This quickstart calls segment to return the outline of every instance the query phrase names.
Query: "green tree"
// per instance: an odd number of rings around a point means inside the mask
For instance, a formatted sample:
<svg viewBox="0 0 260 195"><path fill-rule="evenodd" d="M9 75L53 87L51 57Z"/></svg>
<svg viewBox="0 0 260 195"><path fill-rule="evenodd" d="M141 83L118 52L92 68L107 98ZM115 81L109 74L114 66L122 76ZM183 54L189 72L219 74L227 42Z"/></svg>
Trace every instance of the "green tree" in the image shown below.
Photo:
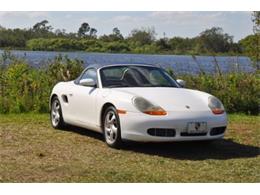
<svg viewBox="0 0 260 195"><path fill-rule="evenodd" d="M154 42L155 40L155 38L156 34L154 28L143 28L141 29L136 29L132 30L129 38L130 41L136 42L140 45L150 44Z"/></svg>
<svg viewBox="0 0 260 195"><path fill-rule="evenodd" d="M36 37L47 37L52 34L53 27L51 25L47 25L50 23L46 20L44 20L42 21L37 23L33 26L32 30L35 34L36 35L38 36Z"/></svg>
<svg viewBox="0 0 260 195"><path fill-rule="evenodd" d="M25 47L25 44L28 39L29 36L28 31L27 31L23 29L7 29L4 28L0 29L0 47L15 47L13 48L21 47Z"/></svg>
<svg viewBox="0 0 260 195"><path fill-rule="evenodd" d="M37 31L38 30L43 30L48 31L52 30L52 27L49 25L46 24L50 23L46 20L44 20L40 22L35 24L33 27L33 30Z"/></svg>
<svg viewBox="0 0 260 195"><path fill-rule="evenodd" d="M156 41L156 45L160 50L167 51L171 49L170 42L169 44L169 39L165 38L162 38Z"/></svg>
<svg viewBox="0 0 260 195"><path fill-rule="evenodd" d="M78 37L86 37L87 33L90 31L90 27L88 23L84 22L84 24L83 22L78 30Z"/></svg>
<svg viewBox="0 0 260 195"><path fill-rule="evenodd" d="M112 32L114 33L112 34L114 38L114 40L123 40L124 38L120 31L117 27L113 28Z"/></svg>
<svg viewBox="0 0 260 195"><path fill-rule="evenodd" d="M239 43L242 47L242 52L246 55L250 57L253 62L253 64L257 69L258 71L260 68L260 11L256 11L252 13L252 22L254 22L253 30L254 34L250 35L249 35L243 39L240 40Z"/></svg>
<svg viewBox="0 0 260 195"><path fill-rule="evenodd" d="M210 29L206 29L205 31L201 32L199 38L198 36L199 42L199 48L203 51L210 53L223 53L228 52L231 50L233 43L233 36L231 36L228 34L223 32L223 29L219 27L213 27Z"/></svg>
<svg viewBox="0 0 260 195"><path fill-rule="evenodd" d="M256 68L259 70L260 68L260 11L254 11L252 15L252 20L254 23L253 31L255 36L255 43L253 47L254 47L255 51L252 57L253 57L253 59L255 63Z"/></svg>
<svg viewBox="0 0 260 195"><path fill-rule="evenodd" d="M188 54L186 53L192 50L194 50L195 46L195 40L193 37L192 39L188 38L176 37L174 37L169 40L169 44L173 53L178 54Z"/></svg>
<svg viewBox="0 0 260 195"><path fill-rule="evenodd" d="M65 29L56 29L55 31L55 35L59 37L66 37L67 36L66 31Z"/></svg>
<svg viewBox="0 0 260 195"><path fill-rule="evenodd" d="M113 28L112 33L113 34L105 35L101 36L99 39L106 42L112 42L117 41L124 40L124 38L120 31L117 27Z"/></svg>
<svg viewBox="0 0 260 195"><path fill-rule="evenodd" d="M94 28L90 28L89 35L91 37L97 38L96 37L97 30Z"/></svg>
<svg viewBox="0 0 260 195"><path fill-rule="evenodd" d="M258 39L256 35L248 35L248 36L240 40L239 43L242 47L242 52L246 55L250 57L251 57L251 59L255 62L256 62L257 52L256 48L257 48Z"/></svg>

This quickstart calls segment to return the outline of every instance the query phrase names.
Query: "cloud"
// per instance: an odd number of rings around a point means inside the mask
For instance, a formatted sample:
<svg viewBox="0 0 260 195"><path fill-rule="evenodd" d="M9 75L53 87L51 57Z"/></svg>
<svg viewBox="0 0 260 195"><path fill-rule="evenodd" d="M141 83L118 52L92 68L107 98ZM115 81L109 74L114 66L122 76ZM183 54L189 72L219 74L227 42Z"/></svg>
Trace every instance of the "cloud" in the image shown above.
<svg viewBox="0 0 260 195"><path fill-rule="evenodd" d="M150 14L150 18L154 19L156 21L160 21L169 24L180 25L193 25L202 24L207 25L207 24L216 22L223 17L224 13L222 12L191 12L187 11L183 12L168 12L164 11L166 12L153 12Z"/></svg>
<svg viewBox="0 0 260 195"><path fill-rule="evenodd" d="M50 12L28 12L22 11L16 12L1 12L0 10L0 25L5 27L8 28L27 28L40 21L45 19L50 20L49 13Z"/></svg>
<svg viewBox="0 0 260 195"><path fill-rule="evenodd" d="M126 15L122 15L120 16L116 16L112 18L111 17L111 21L116 22L121 22L125 23L123 22L132 23L136 23L136 21L138 25L138 22L145 22L146 20L146 18L141 16L132 16Z"/></svg>
<svg viewBox="0 0 260 195"><path fill-rule="evenodd" d="M195 28L199 27L199 26L204 28L206 27L210 27L215 24L218 24L225 21L227 17L227 13L223 12L186 12L188 11L182 12L177 12L161 11L159 12L147 12L146 11L144 15L135 15L137 16L129 15L125 15L115 16L110 19L105 20L109 23L112 23L117 24L123 26L129 25L130 26L135 26L135 28L145 27L149 27L154 26L160 28L165 28L169 29L172 26L180 28L196 27Z"/></svg>
<svg viewBox="0 0 260 195"><path fill-rule="evenodd" d="M17 11L13 12L15 11L10 12L0 11L0 19L7 19L5 18L14 19L24 18L33 19L45 17L48 17L49 15L49 13L47 12L36 12L38 11L30 12L23 11L15 12Z"/></svg>

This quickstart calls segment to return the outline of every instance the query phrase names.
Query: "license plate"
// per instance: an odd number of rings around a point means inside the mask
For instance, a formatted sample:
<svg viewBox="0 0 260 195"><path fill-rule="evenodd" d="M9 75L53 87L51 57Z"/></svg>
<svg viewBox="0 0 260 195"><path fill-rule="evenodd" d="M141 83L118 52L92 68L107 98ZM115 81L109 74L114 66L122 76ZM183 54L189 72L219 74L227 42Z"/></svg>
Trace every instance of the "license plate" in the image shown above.
<svg viewBox="0 0 260 195"><path fill-rule="evenodd" d="M207 123L205 122L191 122L189 123L188 124L188 133L203 133L207 132Z"/></svg>

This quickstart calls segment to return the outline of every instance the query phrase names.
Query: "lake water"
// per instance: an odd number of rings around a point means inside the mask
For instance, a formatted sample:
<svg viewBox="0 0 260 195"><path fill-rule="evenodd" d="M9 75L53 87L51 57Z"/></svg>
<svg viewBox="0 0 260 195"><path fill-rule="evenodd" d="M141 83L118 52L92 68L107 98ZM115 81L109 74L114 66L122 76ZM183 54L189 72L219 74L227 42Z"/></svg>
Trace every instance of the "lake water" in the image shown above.
<svg viewBox="0 0 260 195"><path fill-rule="evenodd" d="M165 68L172 67L176 73L181 73L198 74L202 68L205 73L214 73L216 70L216 64L213 57L209 56L196 56L196 60L193 59L192 56L186 55L155 55L133 54L121 54L99 53L75 52L56 52L34 51L12 51L12 54L18 57L22 57L26 59L30 64L36 67L39 67L46 63L46 61L53 59L59 54L66 55L70 58L75 58L83 60L85 65L86 66L90 64L99 64L106 65L104 64L137 63L141 63L159 65ZM235 71L252 72L256 70L252 67L250 59L247 57L239 56L241 57L220 56L222 57L216 57L217 63L219 64L221 71L225 73ZM0 55L4 51L0 50Z"/></svg>

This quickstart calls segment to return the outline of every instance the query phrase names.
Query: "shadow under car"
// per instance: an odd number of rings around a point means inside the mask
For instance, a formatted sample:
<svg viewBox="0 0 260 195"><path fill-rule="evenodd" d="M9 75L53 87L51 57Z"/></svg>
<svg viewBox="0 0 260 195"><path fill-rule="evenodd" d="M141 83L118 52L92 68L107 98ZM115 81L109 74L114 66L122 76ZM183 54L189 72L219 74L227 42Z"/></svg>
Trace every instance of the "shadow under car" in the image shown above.
<svg viewBox="0 0 260 195"><path fill-rule="evenodd" d="M224 160L238 158L248 158L255 157L260 155L260 148L255 146L238 143L230 139L219 139L211 142L203 141L196 141L174 142L150 143L134 142L130 141L126 142L122 145L121 150L125 150L130 151L141 153L149 155L155 155L167 158L177 159L184 160L194 160L217 159ZM103 135L99 133L86 129L69 125L62 131L67 131L74 132L81 135L90 137L98 140L103 142Z"/></svg>

